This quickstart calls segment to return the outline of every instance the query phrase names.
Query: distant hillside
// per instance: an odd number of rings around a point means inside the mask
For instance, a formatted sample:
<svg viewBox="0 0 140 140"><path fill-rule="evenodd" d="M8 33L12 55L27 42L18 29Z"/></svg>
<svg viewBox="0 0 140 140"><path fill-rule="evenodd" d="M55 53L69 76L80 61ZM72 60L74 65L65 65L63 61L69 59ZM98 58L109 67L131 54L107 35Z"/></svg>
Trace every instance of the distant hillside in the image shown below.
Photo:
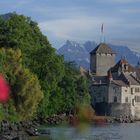
<svg viewBox="0 0 140 140"><path fill-rule="evenodd" d="M65 44L59 49L58 48L58 53L62 55L64 55L65 60L68 61L74 61L80 66L82 66L87 69L89 68L90 59L89 58L89 52L94 49L97 45L95 42L89 41L88 41L83 44L82 44L72 41L67 40ZM140 53L136 52L134 52L131 50L126 46L122 46L118 45L108 44L110 48L111 47L116 53L116 62L122 57L126 57L126 58L129 62L130 64L135 65L136 65L140 58Z"/></svg>
<svg viewBox="0 0 140 140"><path fill-rule="evenodd" d="M7 20L14 14L12 13L6 13L8 14L4 14L0 15L0 18L4 19L2 20Z"/></svg>

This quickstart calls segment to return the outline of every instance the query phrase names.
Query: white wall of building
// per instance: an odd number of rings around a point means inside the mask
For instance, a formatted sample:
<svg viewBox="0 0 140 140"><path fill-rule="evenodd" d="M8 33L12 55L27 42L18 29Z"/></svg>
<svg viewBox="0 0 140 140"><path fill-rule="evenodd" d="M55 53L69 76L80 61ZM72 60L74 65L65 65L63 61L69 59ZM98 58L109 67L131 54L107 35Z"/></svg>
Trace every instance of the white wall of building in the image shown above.
<svg viewBox="0 0 140 140"><path fill-rule="evenodd" d="M130 87L122 87L121 90L121 103L131 103L131 98Z"/></svg>
<svg viewBox="0 0 140 140"><path fill-rule="evenodd" d="M117 85L113 84L110 84L108 94L108 103L114 103L116 97L117 99L117 101L115 102L120 103L121 103L121 87Z"/></svg>

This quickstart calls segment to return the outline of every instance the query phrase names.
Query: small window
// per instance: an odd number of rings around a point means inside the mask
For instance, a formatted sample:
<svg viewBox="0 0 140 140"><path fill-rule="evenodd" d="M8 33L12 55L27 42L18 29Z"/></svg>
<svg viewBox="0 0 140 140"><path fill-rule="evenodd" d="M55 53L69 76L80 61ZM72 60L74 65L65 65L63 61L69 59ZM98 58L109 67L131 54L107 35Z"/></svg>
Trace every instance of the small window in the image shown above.
<svg viewBox="0 0 140 140"><path fill-rule="evenodd" d="M132 104L134 107L134 99L132 99Z"/></svg>
<svg viewBox="0 0 140 140"><path fill-rule="evenodd" d="M114 100L114 102L117 102L117 97L115 95Z"/></svg>
<svg viewBox="0 0 140 140"><path fill-rule="evenodd" d="M135 95L135 103L137 101L137 97Z"/></svg>
<svg viewBox="0 0 140 140"><path fill-rule="evenodd" d="M135 96L135 102L140 102L140 96Z"/></svg>
<svg viewBox="0 0 140 140"><path fill-rule="evenodd" d="M131 94L133 94L133 88L131 88Z"/></svg>
<svg viewBox="0 0 140 140"><path fill-rule="evenodd" d="M135 88L135 92L140 92L140 88Z"/></svg>
<svg viewBox="0 0 140 140"><path fill-rule="evenodd" d="M128 97L126 97L125 100L126 103L128 103Z"/></svg>
<svg viewBox="0 0 140 140"><path fill-rule="evenodd" d="M124 64L124 69L127 70L127 64Z"/></svg>
<svg viewBox="0 0 140 140"><path fill-rule="evenodd" d="M117 93L119 89L117 87L113 87L114 93Z"/></svg>

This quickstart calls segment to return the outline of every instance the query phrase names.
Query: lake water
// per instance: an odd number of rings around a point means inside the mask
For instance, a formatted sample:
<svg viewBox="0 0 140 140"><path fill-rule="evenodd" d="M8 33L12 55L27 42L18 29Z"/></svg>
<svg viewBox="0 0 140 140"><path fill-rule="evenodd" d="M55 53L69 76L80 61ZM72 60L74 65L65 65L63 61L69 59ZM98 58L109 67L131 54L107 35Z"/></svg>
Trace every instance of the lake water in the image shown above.
<svg viewBox="0 0 140 140"><path fill-rule="evenodd" d="M80 130L74 127L55 127L43 128L45 129L49 129L51 133L51 135L49 136L42 136L33 138L30 140L140 140L140 122L136 122L138 123L126 124L112 124L100 125L96 125L88 127L83 131L77 131Z"/></svg>

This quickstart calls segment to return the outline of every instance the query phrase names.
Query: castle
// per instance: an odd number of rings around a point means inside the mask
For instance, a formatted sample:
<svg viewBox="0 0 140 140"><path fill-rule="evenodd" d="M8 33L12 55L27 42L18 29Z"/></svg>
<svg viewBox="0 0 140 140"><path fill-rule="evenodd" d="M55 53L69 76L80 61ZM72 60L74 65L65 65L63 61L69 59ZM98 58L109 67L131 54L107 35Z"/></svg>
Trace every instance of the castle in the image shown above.
<svg viewBox="0 0 140 140"><path fill-rule="evenodd" d="M90 52L90 72L91 84L90 88L91 100L92 105L96 112L97 113L101 115L106 115L119 117L120 116L130 116L136 119L140 119L140 66L139 62L137 67L134 67L128 63L128 62L125 58L121 58L120 61L115 64L115 53L108 45L104 43L100 43L95 49Z"/></svg>

